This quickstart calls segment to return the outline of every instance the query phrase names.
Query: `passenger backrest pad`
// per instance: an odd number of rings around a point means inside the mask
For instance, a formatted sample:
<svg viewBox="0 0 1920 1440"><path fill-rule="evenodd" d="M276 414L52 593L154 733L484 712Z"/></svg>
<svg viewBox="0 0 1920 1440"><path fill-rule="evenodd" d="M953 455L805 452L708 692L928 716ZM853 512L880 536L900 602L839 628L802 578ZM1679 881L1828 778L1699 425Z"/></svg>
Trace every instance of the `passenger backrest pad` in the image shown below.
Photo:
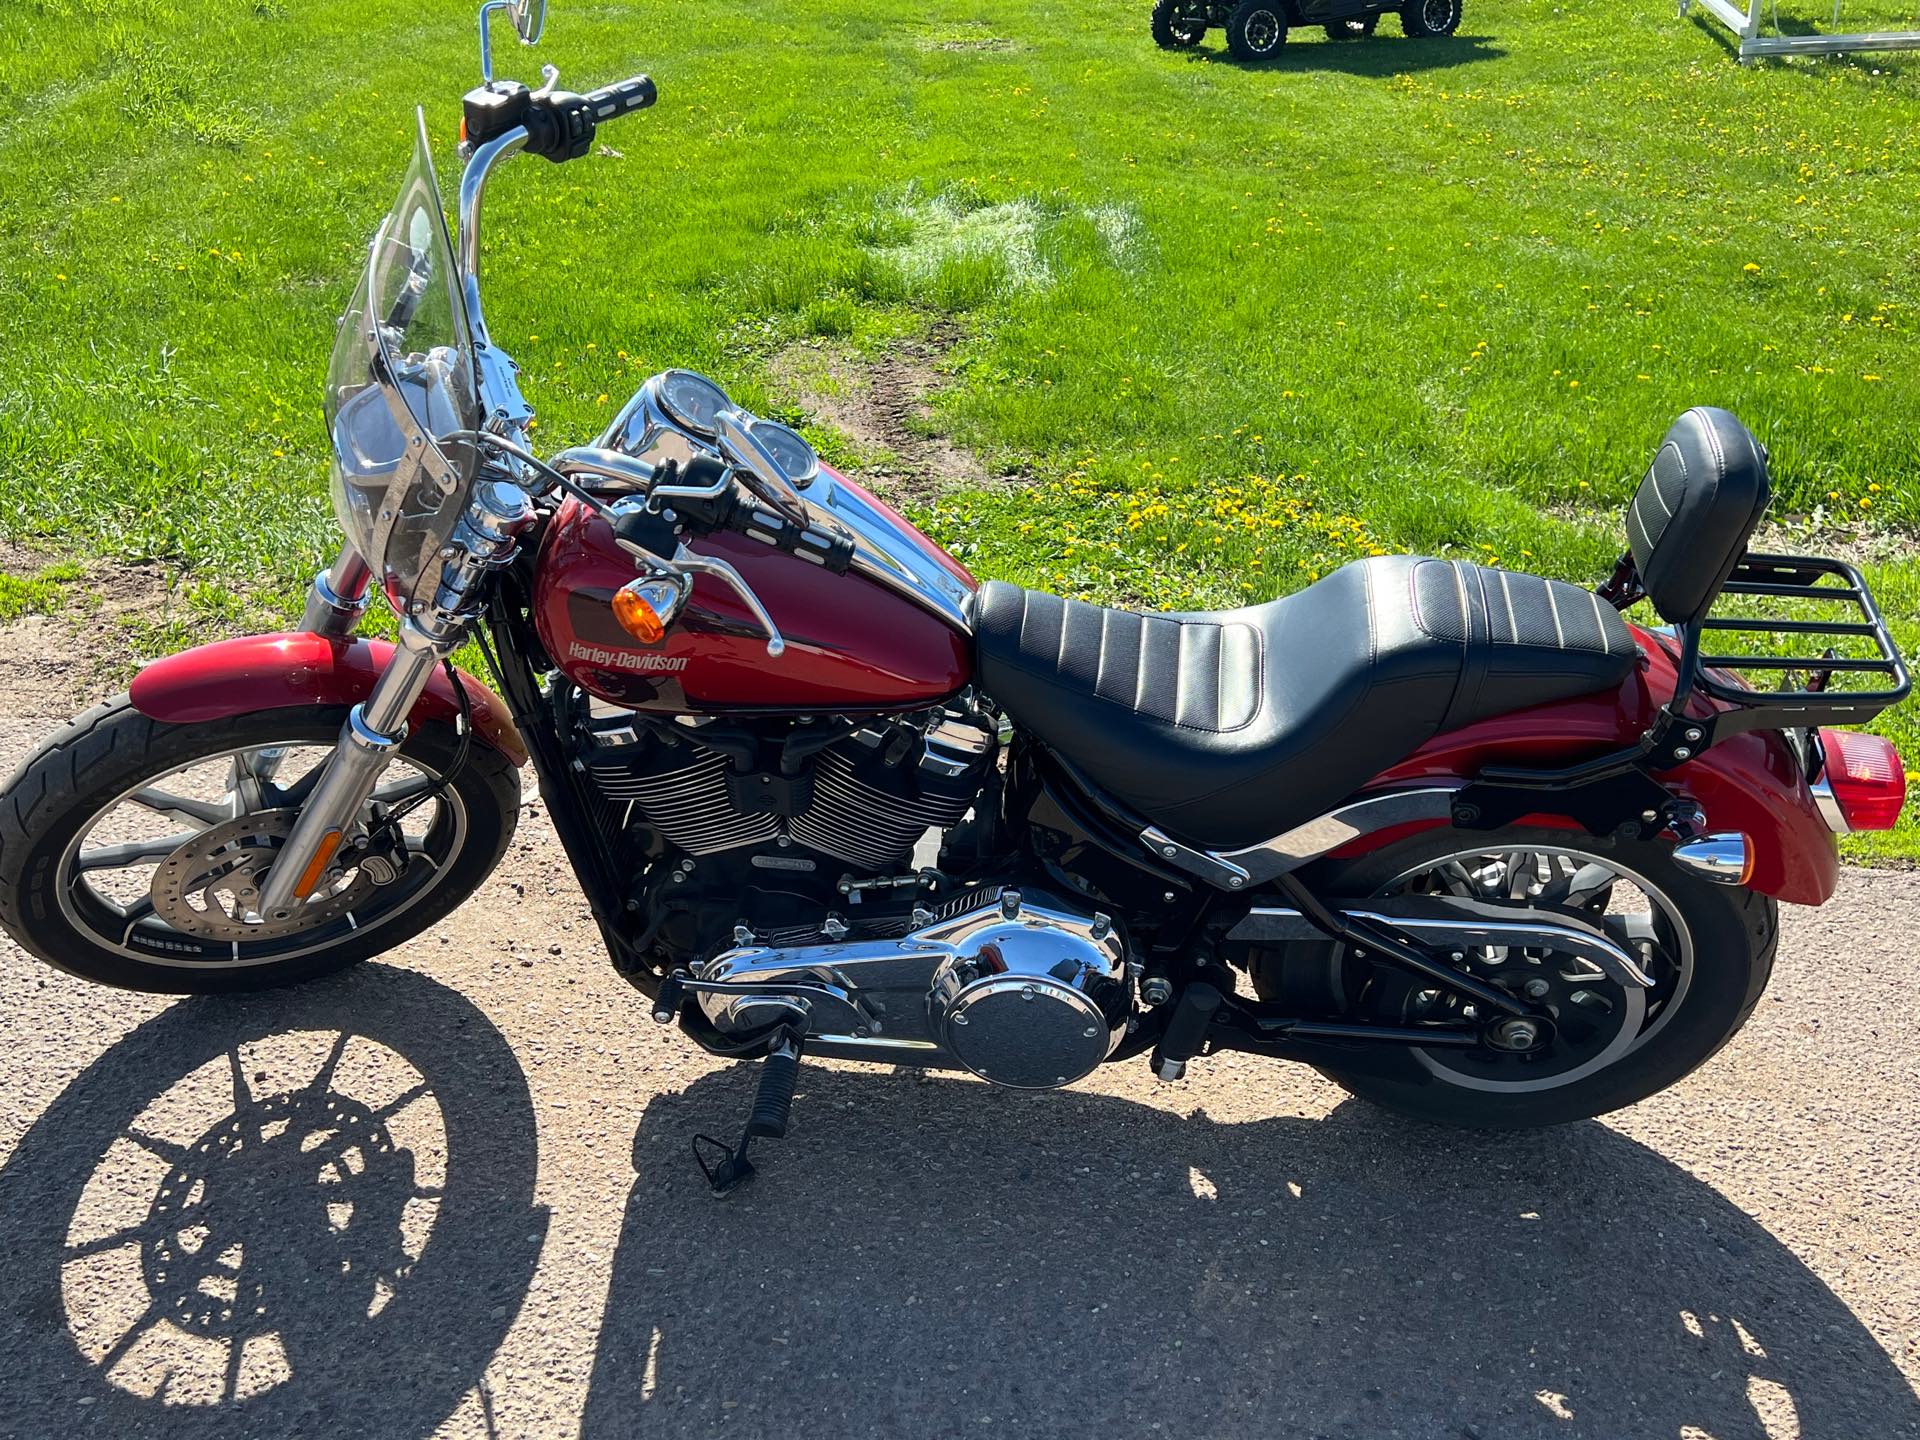
<svg viewBox="0 0 1920 1440"><path fill-rule="evenodd" d="M1669 430L1631 505L1627 528L1631 552L1646 595L1665 620L1685 626L1702 617L1745 552L1748 540L1764 513L1770 493L1766 451L1738 419L1721 408L1699 407L1685 413Z"/></svg>

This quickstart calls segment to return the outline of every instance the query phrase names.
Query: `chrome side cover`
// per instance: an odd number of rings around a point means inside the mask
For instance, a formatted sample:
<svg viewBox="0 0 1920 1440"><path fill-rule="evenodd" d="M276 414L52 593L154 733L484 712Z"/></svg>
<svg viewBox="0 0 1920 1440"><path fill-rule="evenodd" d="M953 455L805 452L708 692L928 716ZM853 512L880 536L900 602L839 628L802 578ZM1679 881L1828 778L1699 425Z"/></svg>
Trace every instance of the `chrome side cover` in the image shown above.
<svg viewBox="0 0 1920 1440"><path fill-rule="evenodd" d="M784 1021L804 1030L808 1053L926 1067L966 1068L994 1082L1021 1088L1051 1088L1080 1078L1105 1060L1125 1035L1132 1002L1124 946L1108 917L1072 910L1049 896L1007 888L964 896L943 916L918 911L913 932L895 939L845 940L846 923L831 918L818 941L775 947L757 946L747 931L736 932L740 945L714 958L685 983L712 1024L724 1034L746 1035Z"/></svg>
<svg viewBox="0 0 1920 1440"><path fill-rule="evenodd" d="M1242 890L1270 881L1363 835L1412 821L1449 818L1457 784L1387 791L1354 800L1257 845L1233 851L1201 851L1182 844L1154 826L1141 831L1140 841L1154 854L1224 890Z"/></svg>

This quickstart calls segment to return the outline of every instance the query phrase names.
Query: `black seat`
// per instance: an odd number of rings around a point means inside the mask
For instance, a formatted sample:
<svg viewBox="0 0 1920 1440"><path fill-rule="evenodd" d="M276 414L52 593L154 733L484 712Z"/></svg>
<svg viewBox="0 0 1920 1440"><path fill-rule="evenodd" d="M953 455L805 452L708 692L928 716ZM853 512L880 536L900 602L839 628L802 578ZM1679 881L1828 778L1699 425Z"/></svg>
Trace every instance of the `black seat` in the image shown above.
<svg viewBox="0 0 1920 1440"><path fill-rule="evenodd" d="M1297 594L1261 606L1208 614L1135 614L990 581L976 593L973 612L981 687L1003 708L1120 802L1187 843L1220 850L1255 844L1325 811L1437 733L1494 715L1617 686L1636 664L1632 635L1615 610L1574 585L1463 563L1396 555L1354 562Z"/></svg>

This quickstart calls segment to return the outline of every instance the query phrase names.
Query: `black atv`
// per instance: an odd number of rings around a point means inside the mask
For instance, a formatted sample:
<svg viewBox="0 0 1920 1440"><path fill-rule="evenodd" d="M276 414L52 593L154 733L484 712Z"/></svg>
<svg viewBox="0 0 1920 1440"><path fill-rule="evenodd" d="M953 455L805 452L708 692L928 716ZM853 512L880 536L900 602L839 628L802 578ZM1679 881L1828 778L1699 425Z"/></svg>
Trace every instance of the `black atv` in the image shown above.
<svg viewBox="0 0 1920 1440"><path fill-rule="evenodd" d="M1224 25L1229 53L1238 60L1257 61L1273 57L1286 41L1290 27L1322 26L1331 40L1371 37L1383 13L1398 13L1404 33L1411 38L1450 36L1456 31L1462 19L1462 0L1155 0L1150 24L1156 44L1168 50L1198 47L1208 28Z"/></svg>

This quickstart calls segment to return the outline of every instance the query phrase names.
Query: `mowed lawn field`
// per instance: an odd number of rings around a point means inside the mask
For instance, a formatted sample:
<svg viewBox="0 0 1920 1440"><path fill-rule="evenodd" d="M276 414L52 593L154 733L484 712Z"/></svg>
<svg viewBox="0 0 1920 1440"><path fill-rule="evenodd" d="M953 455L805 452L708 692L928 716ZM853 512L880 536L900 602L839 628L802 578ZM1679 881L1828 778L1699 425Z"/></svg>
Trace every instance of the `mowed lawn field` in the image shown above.
<svg viewBox="0 0 1920 1440"><path fill-rule="evenodd" d="M1415 548L1592 581L1620 549L1625 501L1672 417L1703 401L1734 408L1772 449L1775 545L1840 552L1863 562L1910 653L1920 640L1920 54L1740 68L1712 29L1675 18L1670 0L1470 0L1455 39L1333 42L1310 30L1261 68L1230 63L1216 31L1197 52L1157 51L1142 2L777 0L755 5L557 0L539 52L499 44L499 69L532 80L542 58L578 89L645 69L661 87L658 107L603 131L603 154L565 167L518 161L490 193L487 292L495 337L520 359L550 447L588 440L642 377L671 364L706 370L749 405L806 425L829 459L885 462L825 421L791 357L816 354L829 377L908 345L940 371L930 423L983 460L974 480L905 493L914 514L981 573L1163 609L1240 603L1286 593L1357 554ZM155 646L249 607L284 610L333 545L319 389L336 316L408 156L414 103L423 103L449 180L460 93L477 78L472 5L381 0L15 0L0 49L0 534L64 555L162 559L180 571L177 611L147 638ZM88 604L70 568L0 583L0 611ZM1903 831L1853 846L1857 856L1920 852L1912 807ZM1911 704L1880 722L1920 764L1920 723ZM1848 0L1860 28L1910 19L1891 0ZM1825 22L1826 4L1787 0L1787 21Z"/></svg>

